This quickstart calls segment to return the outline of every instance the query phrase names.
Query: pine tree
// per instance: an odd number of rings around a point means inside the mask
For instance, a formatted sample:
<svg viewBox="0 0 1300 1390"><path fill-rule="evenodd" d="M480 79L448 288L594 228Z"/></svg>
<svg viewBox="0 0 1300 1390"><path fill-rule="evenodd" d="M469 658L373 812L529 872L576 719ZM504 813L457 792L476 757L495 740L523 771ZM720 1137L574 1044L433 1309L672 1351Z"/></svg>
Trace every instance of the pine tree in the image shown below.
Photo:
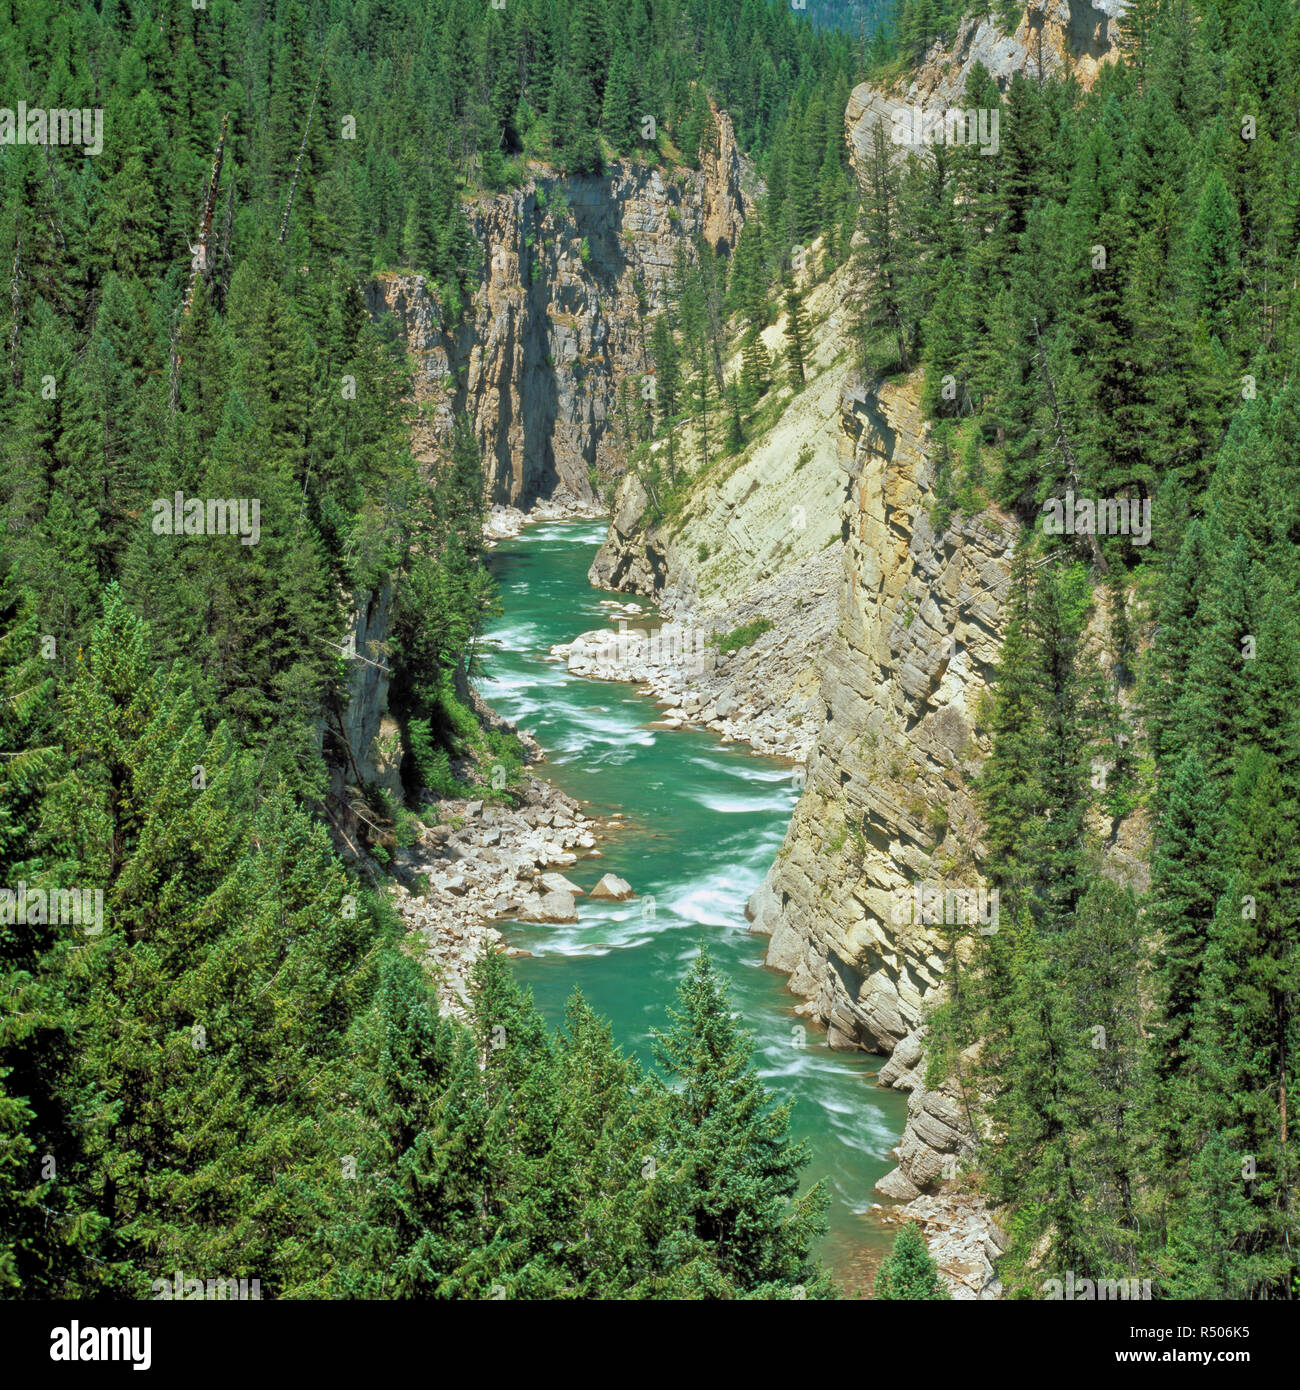
<svg viewBox="0 0 1300 1390"><path fill-rule="evenodd" d="M860 324L863 364L874 370L907 369L910 365L907 328L903 310L903 256L896 219L898 177L883 124L877 124L872 131L862 206L864 238L859 261L866 285Z"/></svg>
<svg viewBox="0 0 1300 1390"><path fill-rule="evenodd" d="M1198 307L1207 318L1212 330L1225 340L1231 335L1240 285L1240 222L1222 175L1216 167L1209 175L1201 192L1196 214L1188 232L1192 273Z"/></svg>
<svg viewBox="0 0 1300 1390"><path fill-rule="evenodd" d="M747 408L756 404L766 392L770 383L769 376L771 365L770 358L757 331L752 329L747 332L742 344L742 366L738 394L740 404Z"/></svg>
<svg viewBox="0 0 1300 1390"><path fill-rule="evenodd" d="M884 1300L920 1300L939 1301L950 1300L951 1296L916 1224L909 1221L900 1229L890 1254L882 1263L876 1277L873 1297Z"/></svg>
<svg viewBox="0 0 1300 1390"><path fill-rule="evenodd" d="M625 153L635 148L639 135L639 124L634 117L635 87L631 56L627 50L621 47L615 53L610 69L608 83L605 90L601 121L602 130L617 153Z"/></svg>
<svg viewBox="0 0 1300 1390"><path fill-rule="evenodd" d="M787 1296L797 1289L809 1296L821 1296L829 1286L811 1258L812 1243L822 1228L826 1197L819 1186L796 1198L799 1171L806 1161L806 1147L788 1139L791 1102L771 1109L768 1094L752 1069L753 1043L737 1025L728 1006L723 985L706 950L702 949L680 987L670 1029L655 1038L655 1055L665 1079L658 1099L663 1114L660 1169L677 1174L686 1185L688 1230L703 1257L736 1295Z"/></svg>
<svg viewBox="0 0 1300 1390"><path fill-rule="evenodd" d="M1241 762L1228 812L1231 874L1210 924L1189 1046L1195 1089L1185 1142L1190 1164L1189 1189L1171 1217L1169 1273L1171 1292L1181 1296L1231 1298L1290 1297L1298 1265L1288 1245L1294 1226L1295 1163L1287 1133L1286 1102L1289 1079L1294 1073L1297 1038L1293 1013L1286 1004L1296 990L1298 917L1293 905L1300 864L1296 849L1300 815L1294 780L1287 786L1266 754L1254 749Z"/></svg>
<svg viewBox="0 0 1300 1390"><path fill-rule="evenodd" d="M804 315L801 297L796 289L792 286L786 289L784 297L787 349L792 384L798 389L805 385L807 380L806 366L809 352L808 330Z"/></svg>

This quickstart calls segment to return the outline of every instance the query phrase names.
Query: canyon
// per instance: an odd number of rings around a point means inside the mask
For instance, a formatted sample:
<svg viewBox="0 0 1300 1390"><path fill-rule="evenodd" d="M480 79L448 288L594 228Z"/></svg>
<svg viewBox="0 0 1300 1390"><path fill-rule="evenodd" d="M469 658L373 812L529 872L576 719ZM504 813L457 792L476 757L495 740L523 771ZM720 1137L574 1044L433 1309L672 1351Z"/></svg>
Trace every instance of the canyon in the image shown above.
<svg viewBox="0 0 1300 1390"><path fill-rule="evenodd" d="M980 719L997 664L1017 521L993 508L933 525L935 469L917 373L887 381L862 379L852 349L854 304L865 291L849 264L818 279L819 243L801 277L811 334L807 383L799 393L780 385L781 411L728 467L704 470L673 517L657 519L642 477L628 470L618 407L647 371L646 323L660 308L679 245L698 234L724 250L733 246L759 186L735 144L727 114L714 110L717 141L699 171L673 173L622 162L600 179L562 179L539 171L526 187L474 205L470 220L484 272L464 321L447 326L423 276L379 274L365 290L372 315L395 318L415 369L413 442L418 456L431 463L459 413L468 416L486 463L491 536L513 535L529 510L543 517L610 515L609 530L588 575L593 586L649 599L692 648L762 619L767 629L699 669L632 642L616 660L598 655L598 629L552 649L576 675L637 682L661 704L667 729L693 725L795 761L800 794L782 844L745 910L754 932L767 936L766 963L786 976L800 1015L824 1030L830 1047L884 1057L877 1083L907 1094L906 1128L877 1190L921 1223L954 1298L997 1297L994 1263L1005 1237L961 1175L980 1142L959 1076L926 1084L925 1008L942 995L951 947L935 923L895 921L889 905L917 883L937 891L981 888L981 826L971 783L990 747ZM909 103L934 114L959 103L972 64L982 61L1003 88L1017 70L1044 78L1068 69L1087 86L1114 55L1113 25L1120 3L1031 2L1010 35L988 17L963 21L950 51L937 44L906 88L855 87L845 114L845 137L860 168L874 125ZM384 673L356 670L344 730L359 774L391 786L395 773ZM357 651L385 640L384 594L355 595ZM496 886L484 884L467 940L478 950ZM769 352L783 349L782 318L763 333ZM443 907L465 890L441 884Z"/></svg>

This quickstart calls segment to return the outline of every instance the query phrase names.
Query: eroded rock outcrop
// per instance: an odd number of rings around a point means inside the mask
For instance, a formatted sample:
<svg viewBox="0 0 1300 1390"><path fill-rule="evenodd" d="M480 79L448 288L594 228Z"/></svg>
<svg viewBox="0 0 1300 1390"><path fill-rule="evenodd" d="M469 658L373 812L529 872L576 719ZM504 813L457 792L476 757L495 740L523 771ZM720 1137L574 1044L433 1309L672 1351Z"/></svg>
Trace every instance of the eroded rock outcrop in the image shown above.
<svg viewBox="0 0 1300 1390"><path fill-rule="evenodd" d="M471 231L481 250L481 277L468 311L459 322L449 322L425 276L398 272L379 274L363 289L371 316L393 315L415 368L412 448L417 460L433 463L459 412L468 414L483 454L489 512L488 543L518 533L526 510L533 519L601 513L594 479L622 470L621 441L614 427L620 383L646 369L646 319L661 308L678 247L701 235L713 247L730 250L750 209L752 174L738 149L728 115L714 109L716 140L706 149L698 171L664 170L628 161L614 162L603 177L561 177L539 169L523 189L480 201L467 211ZM357 830L347 789L376 786L400 798L400 732L388 712L387 643L393 593L387 588L353 596L351 669L346 704L320 728L330 738L332 812L346 840Z"/></svg>
<svg viewBox="0 0 1300 1390"><path fill-rule="evenodd" d="M821 684L822 722L807 767L806 786L780 854L752 905L755 927L772 935L767 961L791 974L791 988L807 1000L801 1011L826 1024L833 1045L889 1052L922 1023L922 1004L941 985L944 942L941 927L898 919L910 914L912 890L919 882L939 890L978 887L979 827L969 781L987 750L976 728L975 705L989 685L1000 644L1003 596L1009 579L1015 524L994 510L952 522L937 533L927 512L932 471L915 378L845 399L844 428L855 436L854 471L847 493L839 626L824 659Z"/></svg>
<svg viewBox="0 0 1300 1390"><path fill-rule="evenodd" d="M463 321L448 324L424 275L381 273L366 288L371 315L394 314L416 365L416 398L421 417L414 430L416 456L432 459L460 411L469 415L485 461L490 503L526 508L538 498L590 504L594 499L593 475L621 472L623 446L615 427L620 384L648 369L647 321L661 308L678 247L701 235L713 247L732 248L750 206L749 177L726 113L714 111L717 138L697 171L665 170L627 161L616 162L600 177L563 177L538 170L522 189L481 201L468 211L471 232L481 251L482 276Z"/></svg>
<svg viewBox="0 0 1300 1390"><path fill-rule="evenodd" d="M908 83L890 91L863 82L852 91L846 115L849 142L860 168L869 150L872 127L883 120L888 130L897 107L919 108L928 115L940 115L951 106L960 105L971 68L981 62L1004 92L1016 72L1023 71L1040 80L1070 72L1085 90L1091 86L1104 66L1119 56L1119 21L1129 0L1028 0L1013 31L1007 32L1000 20L989 13L968 16L960 22L951 46L936 41Z"/></svg>
<svg viewBox="0 0 1300 1390"><path fill-rule="evenodd" d="M329 780L327 815L350 849L359 826L351 804L354 791L364 787L377 787L399 799L403 795L400 774L402 743L399 726L389 713L389 640L393 598L391 585L385 584L376 589L357 590L348 606L349 630L346 649L349 669L346 696L338 708L328 710L318 727L328 752Z"/></svg>
<svg viewBox="0 0 1300 1390"><path fill-rule="evenodd" d="M878 1186L883 1194L906 1202L951 1176L975 1147L967 1100L952 1084L924 1087L923 1009L942 992L949 942L944 927L915 910L915 892L975 892L980 886L980 825L970 782L989 748L976 719L979 701L990 685L1000 645L1017 524L994 509L936 527L931 518L934 466L927 449L929 429L919 409L919 374L845 396L841 423L852 448L845 499L838 627L822 662L820 729L807 763L806 784L778 858L749 905L755 929L771 935L766 962L790 974L790 988L804 999L797 1011L825 1025L832 1045L890 1054L880 1082L910 1092L908 1124L897 1152L899 1167ZM988 1296L995 1288L991 1264L972 1269L963 1297ZM983 1248L988 1220L980 1208L981 1234L964 1228L960 1245Z"/></svg>

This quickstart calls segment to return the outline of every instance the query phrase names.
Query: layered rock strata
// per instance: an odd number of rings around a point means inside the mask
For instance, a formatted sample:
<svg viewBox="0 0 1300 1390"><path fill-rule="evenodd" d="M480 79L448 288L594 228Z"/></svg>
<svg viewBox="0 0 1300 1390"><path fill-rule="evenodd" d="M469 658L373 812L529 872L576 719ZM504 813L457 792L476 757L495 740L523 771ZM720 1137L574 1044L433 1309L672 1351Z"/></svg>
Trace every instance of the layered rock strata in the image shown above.
<svg viewBox="0 0 1300 1390"><path fill-rule="evenodd" d="M448 322L426 277L412 273L381 273L365 288L371 314L395 316L416 369L415 398L420 413L412 435L416 456L432 462L460 412L468 415L483 456L490 503L526 509L540 497L580 505L594 502L600 477L622 471L624 447L617 420L621 383L632 392L649 369L647 323L662 307L679 246L692 254L696 236L725 251L733 247L751 203L748 174L726 113L714 111L716 138L697 171L668 170L628 161L616 162L600 177L562 177L538 168L523 188L478 202L467 211L472 235L481 250L481 279L460 322Z"/></svg>
<svg viewBox="0 0 1300 1390"><path fill-rule="evenodd" d="M863 82L852 91L846 117L850 146L859 169L865 168L873 127L882 122L892 136L898 110L918 110L930 118L941 117L949 108L962 106L967 80L974 65L980 62L1005 94L1014 74L1022 71L1038 81L1070 73L1085 91L1095 82L1102 69L1120 55L1120 22L1129 0L1029 0L1011 33L989 12L969 15L961 21L951 45L937 41L908 81L889 91ZM901 141L895 147L904 155L908 148Z"/></svg>

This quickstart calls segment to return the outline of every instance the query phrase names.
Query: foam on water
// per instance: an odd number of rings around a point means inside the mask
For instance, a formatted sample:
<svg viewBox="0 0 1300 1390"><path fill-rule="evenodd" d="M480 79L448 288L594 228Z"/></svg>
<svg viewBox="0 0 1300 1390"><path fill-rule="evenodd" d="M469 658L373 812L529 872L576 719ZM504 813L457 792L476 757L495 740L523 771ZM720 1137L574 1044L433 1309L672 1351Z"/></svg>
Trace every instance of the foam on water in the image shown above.
<svg viewBox="0 0 1300 1390"><path fill-rule="evenodd" d="M586 891L607 870L627 879L638 897L621 904L578 898L578 923L555 925L503 924L508 940L531 954L515 961L516 974L554 1024L560 1022L568 994L578 986L596 1011L610 1018L617 1040L652 1065L651 1032L666 1026L677 983L705 943L731 985L731 1005L754 1035L756 1067L776 1098L793 1097L793 1135L809 1141L813 1158L804 1183L824 1178L833 1194L824 1253L835 1268L851 1269L863 1244L888 1245L889 1234L859 1215L871 1205L873 1183L894 1165L889 1151L901 1135L907 1097L872 1085L876 1059L828 1050L822 1033L796 1016L784 976L764 966L765 939L749 930L743 911L783 841L797 793L791 764L753 755L745 744L723 745L707 730L649 730L662 711L628 684L590 681L570 674L565 663L546 660L550 647L609 621L585 574L606 527L584 522L534 525L492 553L506 611L487 632L480 689L498 711L532 729L548 754L539 772L602 814L621 810L627 817L601 844L601 857L580 860L563 872Z"/></svg>
<svg viewBox="0 0 1300 1390"><path fill-rule="evenodd" d="M699 804L720 814L744 813L749 814L760 813L781 809L781 803L768 798L756 798L751 796L706 794L698 798Z"/></svg>

